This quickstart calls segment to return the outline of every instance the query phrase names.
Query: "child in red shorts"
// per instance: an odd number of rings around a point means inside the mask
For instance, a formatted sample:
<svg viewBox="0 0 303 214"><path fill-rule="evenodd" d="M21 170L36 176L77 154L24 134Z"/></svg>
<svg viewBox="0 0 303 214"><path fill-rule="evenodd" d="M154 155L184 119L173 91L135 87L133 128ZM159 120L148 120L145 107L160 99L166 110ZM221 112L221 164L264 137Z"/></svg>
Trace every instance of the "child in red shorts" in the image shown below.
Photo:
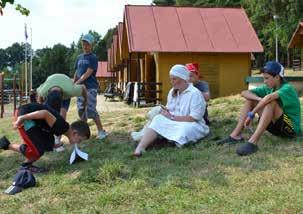
<svg viewBox="0 0 303 214"><path fill-rule="evenodd" d="M16 113L16 119L14 123L14 129L18 129L20 136L23 141L23 144L11 144L8 139L4 136L0 139L0 149L16 151L22 154L26 157L26 161L21 166L34 172L42 171L37 167L31 164L38 160L45 152L54 150L54 135L66 135L70 143L73 144L79 143L83 140L90 138L90 130L88 124L82 121L76 121L70 125L54 110L44 105L36 103L30 103L20 107Z"/></svg>

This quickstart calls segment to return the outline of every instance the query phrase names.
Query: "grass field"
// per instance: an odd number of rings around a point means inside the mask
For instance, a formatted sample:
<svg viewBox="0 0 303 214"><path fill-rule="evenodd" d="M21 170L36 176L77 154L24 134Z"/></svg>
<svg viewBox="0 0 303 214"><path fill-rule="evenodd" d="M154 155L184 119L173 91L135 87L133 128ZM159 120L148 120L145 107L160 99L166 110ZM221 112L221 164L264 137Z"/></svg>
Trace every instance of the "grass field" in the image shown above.
<svg viewBox="0 0 303 214"><path fill-rule="evenodd" d="M211 134L199 143L182 149L174 147L168 147L149 150L141 159L135 159L131 157L135 144L130 140L129 133L142 127L145 121L144 116L148 109L136 109L117 102L100 102L100 108L104 126L110 135L104 142L92 139L82 143L81 148L90 154L90 160L86 162L81 162L71 166L67 164L72 147L67 146L67 151L60 153L47 153L36 165L49 167L50 171L46 174L36 176L38 183L37 187L25 190L21 193L14 196L0 195L0 213L7 213L301 213L303 209L303 155L302 139L285 140L266 134L262 137L259 145L260 151L253 155L246 157L238 157L234 152L239 145L219 146L213 145L218 139L227 135L235 125L238 113L243 101L239 96L215 99L210 102L209 109L211 121ZM0 153L0 191L6 189L10 184L15 173L23 159L21 155L6 151ZM11 127L11 118L0 119L0 135L6 134L11 140L18 140L16 133ZM68 116L69 122L77 118L74 104ZM94 135L96 132L94 125L90 122Z"/></svg>

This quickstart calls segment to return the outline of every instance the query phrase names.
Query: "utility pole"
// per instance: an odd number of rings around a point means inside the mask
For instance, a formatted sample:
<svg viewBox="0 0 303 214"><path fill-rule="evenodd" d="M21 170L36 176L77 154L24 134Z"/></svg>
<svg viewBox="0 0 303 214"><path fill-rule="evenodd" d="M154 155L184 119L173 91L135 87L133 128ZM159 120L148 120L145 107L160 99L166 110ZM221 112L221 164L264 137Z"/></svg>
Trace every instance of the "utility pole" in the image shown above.
<svg viewBox="0 0 303 214"><path fill-rule="evenodd" d="M27 37L28 39L27 30L27 26L25 23L25 33L24 31L25 35L25 95L27 98L28 94L28 80L27 67L28 69L27 60Z"/></svg>
<svg viewBox="0 0 303 214"><path fill-rule="evenodd" d="M32 64L33 56L32 41L32 28L30 28L31 39L30 54L30 90L32 90Z"/></svg>
<svg viewBox="0 0 303 214"><path fill-rule="evenodd" d="M274 15L273 18L274 18L276 27L275 32L275 36L276 50L276 62L279 62L278 55L278 28L277 19L279 18L278 15Z"/></svg>

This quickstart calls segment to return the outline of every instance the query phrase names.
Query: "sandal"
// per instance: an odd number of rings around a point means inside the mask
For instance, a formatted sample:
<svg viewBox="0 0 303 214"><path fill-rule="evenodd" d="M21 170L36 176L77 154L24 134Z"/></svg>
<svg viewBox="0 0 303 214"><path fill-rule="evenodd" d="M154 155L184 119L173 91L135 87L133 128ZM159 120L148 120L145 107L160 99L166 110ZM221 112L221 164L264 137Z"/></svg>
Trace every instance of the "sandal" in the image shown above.
<svg viewBox="0 0 303 214"><path fill-rule="evenodd" d="M230 145L233 144L239 143L245 140L244 139L242 136L240 139L231 138L233 137L229 136L228 137L221 140L215 143L218 145L221 145L226 144L226 143Z"/></svg>

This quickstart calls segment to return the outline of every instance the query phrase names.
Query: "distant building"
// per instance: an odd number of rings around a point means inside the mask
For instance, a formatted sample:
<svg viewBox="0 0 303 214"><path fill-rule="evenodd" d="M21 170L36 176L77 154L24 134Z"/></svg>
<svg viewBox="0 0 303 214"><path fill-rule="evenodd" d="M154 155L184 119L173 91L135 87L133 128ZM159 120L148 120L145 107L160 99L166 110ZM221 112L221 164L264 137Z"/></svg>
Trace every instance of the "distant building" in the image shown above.
<svg viewBox="0 0 303 214"><path fill-rule="evenodd" d="M107 61L99 61L98 64L98 69L96 73L96 75L98 82L101 93L103 93L106 88L107 87L109 83L113 81L113 74L112 72L108 72L108 65Z"/></svg>

